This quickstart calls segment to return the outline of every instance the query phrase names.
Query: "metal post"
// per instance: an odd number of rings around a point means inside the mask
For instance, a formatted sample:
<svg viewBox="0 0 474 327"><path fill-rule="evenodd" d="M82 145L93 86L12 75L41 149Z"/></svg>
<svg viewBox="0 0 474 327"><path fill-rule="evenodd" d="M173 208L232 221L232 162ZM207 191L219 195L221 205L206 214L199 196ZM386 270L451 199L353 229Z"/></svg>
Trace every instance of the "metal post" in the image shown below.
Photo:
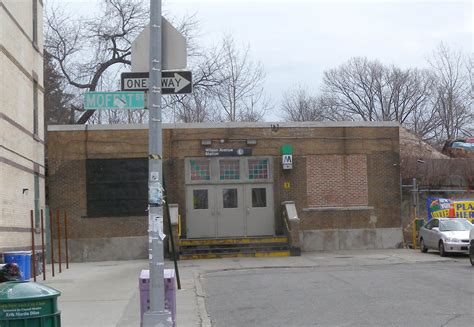
<svg viewBox="0 0 474 327"><path fill-rule="evenodd" d="M45 248L44 229L44 213L42 208L41 210L41 231L42 249L42 266L43 276L43 280L46 280L46 259Z"/></svg>
<svg viewBox="0 0 474 327"><path fill-rule="evenodd" d="M56 276L55 275L54 266L54 244L53 238L54 240L53 233L53 209L52 211L50 207L49 214L50 221L50 244L51 250L50 259L52 271L52 277Z"/></svg>
<svg viewBox="0 0 474 327"><path fill-rule="evenodd" d="M148 226L149 236L150 300L150 307L143 317L143 327L166 326L172 326L172 320L170 312L165 310L164 269L163 241L165 236L163 232L163 190L161 182L162 172L162 124L161 101L162 54L161 51L162 41L161 20L161 0L150 0L150 49L148 102L149 106L149 204L149 228Z"/></svg>
<svg viewBox="0 0 474 327"><path fill-rule="evenodd" d="M57 230L58 236L57 234L58 240L58 257L59 269L59 273L63 272L62 271L62 269L61 264L62 266L61 259L61 235L60 216L60 211L61 210L57 209Z"/></svg>
<svg viewBox="0 0 474 327"><path fill-rule="evenodd" d="M416 178L413 178L412 183L412 191L413 211L413 216L414 214L413 221L413 245L413 249L416 249L417 247L416 227L417 211L417 192L418 194L417 186L417 182Z"/></svg>
<svg viewBox="0 0 474 327"><path fill-rule="evenodd" d="M418 199L417 195L418 195L417 178L413 178L412 183L412 196L414 211L414 219L416 219L418 214L417 209L417 205Z"/></svg>
<svg viewBox="0 0 474 327"><path fill-rule="evenodd" d="M65 232L64 230L65 243L66 261L66 269L69 269L69 262L68 245L68 228L67 217L67 213L65 210L64 215L64 224Z"/></svg>
<svg viewBox="0 0 474 327"><path fill-rule="evenodd" d="M35 243L35 237L34 214L33 210L31 210L30 213L31 226L32 244L32 269L34 282L36 282L36 262Z"/></svg>

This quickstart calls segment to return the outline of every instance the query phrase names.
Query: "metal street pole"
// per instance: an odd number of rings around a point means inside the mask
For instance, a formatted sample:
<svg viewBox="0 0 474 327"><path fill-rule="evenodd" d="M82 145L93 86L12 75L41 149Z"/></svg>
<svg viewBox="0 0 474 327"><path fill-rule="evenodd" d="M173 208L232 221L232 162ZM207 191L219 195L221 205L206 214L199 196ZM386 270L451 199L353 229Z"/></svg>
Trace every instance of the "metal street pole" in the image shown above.
<svg viewBox="0 0 474 327"><path fill-rule="evenodd" d="M149 251L150 289L149 293L150 299L150 309L144 313L143 322L144 327L172 326L172 320L170 312L165 310L164 264L163 241L165 236L163 232L163 190L161 178L162 178L162 124L161 101L162 35L161 26L162 22L161 13L162 0L150 0L150 53L148 102L149 106L149 204L149 225L148 229L149 235Z"/></svg>

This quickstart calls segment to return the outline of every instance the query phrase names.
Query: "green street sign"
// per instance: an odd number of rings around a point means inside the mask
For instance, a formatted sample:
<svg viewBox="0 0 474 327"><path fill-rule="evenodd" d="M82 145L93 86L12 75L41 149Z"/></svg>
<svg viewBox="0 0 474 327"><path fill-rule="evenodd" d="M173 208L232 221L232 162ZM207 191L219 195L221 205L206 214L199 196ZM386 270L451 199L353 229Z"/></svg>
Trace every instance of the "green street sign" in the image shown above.
<svg viewBox="0 0 474 327"><path fill-rule="evenodd" d="M86 92L84 98L84 109L89 110L99 110L122 109L129 109L133 110L138 109L145 109L145 99L144 92L134 92Z"/></svg>

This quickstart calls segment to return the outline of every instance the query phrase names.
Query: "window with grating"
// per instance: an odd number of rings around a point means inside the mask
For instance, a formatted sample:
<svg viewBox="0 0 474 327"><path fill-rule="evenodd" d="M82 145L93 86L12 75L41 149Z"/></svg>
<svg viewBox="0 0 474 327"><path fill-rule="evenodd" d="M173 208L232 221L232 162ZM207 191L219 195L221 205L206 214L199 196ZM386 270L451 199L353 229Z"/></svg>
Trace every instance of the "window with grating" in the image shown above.
<svg viewBox="0 0 474 327"><path fill-rule="evenodd" d="M219 161L220 173L220 180L239 180L240 178L240 163L239 159L235 160L236 159L224 159L226 160L221 160Z"/></svg>
<svg viewBox="0 0 474 327"><path fill-rule="evenodd" d="M268 159L249 159L248 162L249 178L250 180L263 179L268 179Z"/></svg>
<svg viewBox="0 0 474 327"><path fill-rule="evenodd" d="M131 216L146 216L148 193L148 162L147 158L128 158L124 159L86 159L86 166L87 217L108 217Z"/></svg>
<svg viewBox="0 0 474 327"><path fill-rule="evenodd" d="M210 180L210 160L208 159L192 159L194 160L190 160L190 164L191 180L194 181L206 181Z"/></svg>

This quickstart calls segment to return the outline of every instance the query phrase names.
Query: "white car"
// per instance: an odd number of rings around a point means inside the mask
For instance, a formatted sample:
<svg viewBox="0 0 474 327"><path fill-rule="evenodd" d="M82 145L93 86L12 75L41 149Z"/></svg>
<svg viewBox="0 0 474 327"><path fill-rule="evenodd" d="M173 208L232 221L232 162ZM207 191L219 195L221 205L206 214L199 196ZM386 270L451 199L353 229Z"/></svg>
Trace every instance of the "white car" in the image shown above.
<svg viewBox="0 0 474 327"><path fill-rule="evenodd" d="M467 219L461 218L433 218L424 226L420 228L419 237L420 250L425 253L430 249L438 250L441 256L446 256L449 252L469 253L470 233L473 226Z"/></svg>
<svg viewBox="0 0 474 327"><path fill-rule="evenodd" d="M474 266L474 227L472 228L471 228L469 240L470 240L469 252L469 256L471 264L472 265Z"/></svg>

